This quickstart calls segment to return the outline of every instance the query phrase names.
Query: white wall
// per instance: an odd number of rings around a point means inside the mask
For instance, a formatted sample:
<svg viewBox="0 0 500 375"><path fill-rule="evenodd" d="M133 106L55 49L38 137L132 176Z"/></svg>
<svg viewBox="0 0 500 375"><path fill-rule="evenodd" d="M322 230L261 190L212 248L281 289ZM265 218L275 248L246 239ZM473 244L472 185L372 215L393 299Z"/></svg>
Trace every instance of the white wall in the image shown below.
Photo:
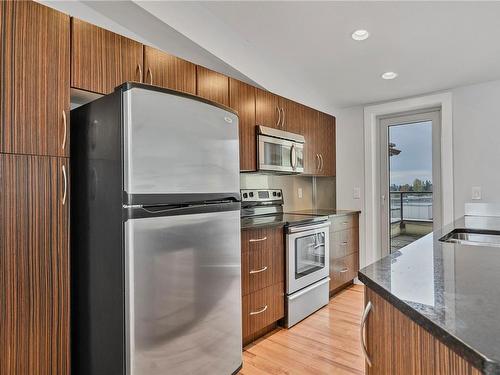
<svg viewBox="0 0 500 375"><path fill-rule="evenodd" d="M453 206L455 219L464 215L464 204L471 201L471 191L473 186L480 186L482 190L482 202L491 203L500 203L500 174L498 170L500 163L500 80L466 86L448 90L452 95L453 128L454 202ZM358 106L341 110L336 113L337 125L337 208L356 208L364 211L364 170L363 107ZM364 234L364 214L362 220L360 231L361 237L360 259L362 267L365 263L367 244L363 244ZM361 186L362 199L358 200L353 199L352 191L355 186Z"/></svg>
<svg viewBox="0 0 500 375"><path fill-rule="evenodd" d="M453 98L453 141L454 155L454 208L455 216L460 218L464 213L464 203L471 202L472 186L478 186L482 187L482 202L491 203L500 203L500 80L463 87L452 90Z"/></svg>
<svg viewBox="0 0 500 375"><path fill-rule="evenodd" d="M364 267L366 254L365 252L364 233L365 218L364 213L364 148L363 107L359 106L340 110L336 113L336 205L337 209L354 209L361 210L360 223L360 263ZM361 191L361 199L355 199L353 195L353 188L359 187Z"/></svg>

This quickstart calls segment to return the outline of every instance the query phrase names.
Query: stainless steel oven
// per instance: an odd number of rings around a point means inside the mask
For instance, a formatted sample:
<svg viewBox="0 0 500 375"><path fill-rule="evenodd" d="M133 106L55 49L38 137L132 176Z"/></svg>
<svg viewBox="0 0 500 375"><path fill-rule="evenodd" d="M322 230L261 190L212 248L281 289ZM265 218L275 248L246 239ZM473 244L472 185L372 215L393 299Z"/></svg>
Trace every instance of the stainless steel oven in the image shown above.
<svg viewBox="0 0 500 375"><path fill-rule="evenodd" d="M321 223L303 226L290 226L287 231L287 294L290 294L310 285L315 282L329 276L329 221Z"/></svg>
<svg viewBox="0 0 500 375"><path fill-rule="evenodd" d="M304 144L306 139L301 135L263 126L259 126L258 137L258 152L259 170L264 171L271 171L285 173L302 173L304 170Z"/></svg>
<svg viewBox="0 0 500 375"><path fill-rule="evenodd" d="M303 226L291 226L287 227L286 244L286 277L287 311L286 326L290 327L328 303L329 293L329 221L322 222Z"/></svg>

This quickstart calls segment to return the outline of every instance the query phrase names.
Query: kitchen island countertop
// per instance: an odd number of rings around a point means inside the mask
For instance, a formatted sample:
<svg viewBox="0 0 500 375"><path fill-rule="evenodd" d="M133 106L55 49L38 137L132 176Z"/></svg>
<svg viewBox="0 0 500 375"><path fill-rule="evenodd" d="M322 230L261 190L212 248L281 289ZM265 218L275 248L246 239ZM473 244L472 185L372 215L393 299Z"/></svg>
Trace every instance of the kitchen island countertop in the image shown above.
<svg viewBox="0 0 500 375"><path fill-rule="evenodd" d="M418 324L423 327L486 374L500 374L500 247L470 245L441 242L440 238L455 229L472 229L500 231L500 218L466 216L445 227L441 230L433 232L405 247L360 270L358 274L360 280L383 297Z"/></svg>

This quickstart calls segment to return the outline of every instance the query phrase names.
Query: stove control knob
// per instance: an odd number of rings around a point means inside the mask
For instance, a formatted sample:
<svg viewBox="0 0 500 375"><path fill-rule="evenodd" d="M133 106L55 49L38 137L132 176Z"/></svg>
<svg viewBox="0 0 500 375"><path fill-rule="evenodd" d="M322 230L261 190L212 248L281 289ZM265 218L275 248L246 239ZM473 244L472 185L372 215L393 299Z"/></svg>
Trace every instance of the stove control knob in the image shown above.
<svg viewBox="0 0 500 375"><path fill-rule="evenodd" d="M277 192L273 192L273 196L277 196Z"/></svg>
<svg viewBox="0 0 500 375"><path fill-rule="evenodd" d="M254 196L253 192L250 192L249 195L251 197L253 197Z"/></svg>
<svg viewBox="0 0 500 375"><path fill-rule="evenodd" d="M279 192L277 193L278 197L281 197L281 192Z"/></svg>
<svg viewBox="0 0 500 375"><path fill-rule="evenodd" d="M243 198L248 198L248 194L247 193L243 193Z"/></svg>

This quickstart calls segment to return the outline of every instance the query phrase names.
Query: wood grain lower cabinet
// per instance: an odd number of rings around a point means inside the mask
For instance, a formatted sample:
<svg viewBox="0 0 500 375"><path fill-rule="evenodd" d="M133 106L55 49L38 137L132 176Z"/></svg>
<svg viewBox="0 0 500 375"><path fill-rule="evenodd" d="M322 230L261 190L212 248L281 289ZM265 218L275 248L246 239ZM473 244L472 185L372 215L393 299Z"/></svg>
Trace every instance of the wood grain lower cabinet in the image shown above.
<svg viewBox="0 0 500 375"><path fill-rule="evenodd" d="M347 283L351 283L353 279L357 277L357 273L359 269L359 256L358 251L340 258L334 259L330 262L330 291L333 291L341 287Z"/></svg>
<svg viewBox="0 0 500 375"><path fill-rule="evenodd" d="M365 287L365 307L369 301L372 306L366 320L364 338L368 356L371 361L371 366L366 363L366 375L402 374L409 375L433 374L446 375L478 375L482 373L423 328L414 322L372 289Z"/></svg>
<svg viewBox="0 0 500 375"><path fill-rule="evenodd" d="M284 283L279 283L244 296L242 305L243 317L243 341L245 345L259 337L261 332L266 334L266 328L284 317Z"/></svg>
<svg viewBox="0 0 500 375"><path fill-rule="evenodd" d="M104 94L112 92L114 88L127 81L143 82L143 45L135 41L76 18L72 18L71 27L71 86L83 90Z"/></svg>
<svg viewBox="0 0 500 375"><path fill-rule="evenodd" d="M356 211L351 214L332 216L329 236L330 244L329 250L330 250L329 264L330 268L330 293L334 293L343 287L349 284L357 277L357 273L359 269L359 215Z"/></svg>
<svg viewBox="0 0 500 375"><path fill-rule="evenodd" d="M245 345L266 333L271 328L275 326L277 321L284 317L284 271L284 238L283 228L279 227L243 230L241 238L242 244L242 289L243 341Z"/></svg>
<svg viewBox="0 0 500 375"><path fill-rule="evenodd" d="M238 112L239 120L239 131L240 171L257 171L257 146L255 113L256 109L255 92L254 87L240 81L230 78L229 81L229 106Z"/></svg>
<svg viewBox="0 0 500 375"><path fill-rule="evenodd" d="M1 1L0 7L0 152L23 154L61 156L69 156L69 123L63 122L69 119L70 93L70 17L33 1Z"/></svg>
<svg viewBox="0 0 500 375"><path fill-rule="evenodd" d="M185 92L196 95L196 65L190 62L151 47L145 45L144 50L144 82L150 84L166 88Z"/></svg>
<svg viewBox="0 0 500 375"><path fill-rule="evenodd" d="M229 107L229 77L201 66L196 66L197 91L197 95L204 98Z"/></svg>
<svg viewBox="0 0 500 375"><path fill-rule="evenodd" d="M70 334L69 317L70 309L69 292L69 177L68 173L69 159L63 158L4 154L0 154L0 315L0 374L32 375L37 374L53 374L64 375L70 373Z"/></svg>

